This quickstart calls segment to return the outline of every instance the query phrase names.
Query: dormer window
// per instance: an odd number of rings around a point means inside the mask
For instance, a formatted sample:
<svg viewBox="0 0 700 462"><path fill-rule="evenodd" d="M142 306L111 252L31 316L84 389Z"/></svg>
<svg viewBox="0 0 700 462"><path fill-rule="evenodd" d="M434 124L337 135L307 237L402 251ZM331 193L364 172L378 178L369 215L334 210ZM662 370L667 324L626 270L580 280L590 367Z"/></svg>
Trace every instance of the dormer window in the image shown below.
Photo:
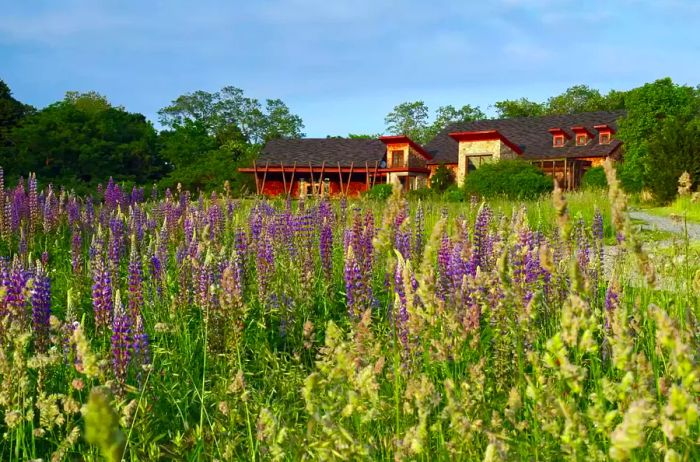
<svg viewBox="0 0 700 462"><path fill-rule="evenodd" d="M599 133L599 144L610 144L612 137L613 133L615 132L614 129L606 124L594 125L594 127Z"/></svg>
<svg viewBox="0 0 700 462"><path fill-rule="evenodd" d="M571 129L575 134L576 146L584 146L588 144L588 143L593 137L592 133L586 128L582 126L571 127Z"/></svg>
<svg viewBox="0 0 700 462"><path fill-rule="evenodd" d="M569 134L567 134L563 129L556 127L558 128L552 128L547 131L552 134L553 138L553 147L563 147L566 143L566 139L570 138Z"/></svg>

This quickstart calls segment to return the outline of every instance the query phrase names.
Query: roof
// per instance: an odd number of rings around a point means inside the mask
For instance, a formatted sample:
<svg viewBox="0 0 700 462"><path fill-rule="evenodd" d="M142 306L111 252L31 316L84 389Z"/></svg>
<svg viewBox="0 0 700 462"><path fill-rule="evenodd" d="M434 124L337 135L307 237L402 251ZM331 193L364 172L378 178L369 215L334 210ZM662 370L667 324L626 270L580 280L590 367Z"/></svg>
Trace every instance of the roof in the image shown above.
<svg viewBox="0 0 700 462"><path fill-rule="evenodd" d="M282 164L291 166L295 163L300 166L320 166L324 163L329 166L337 166L339 162L341 166L363 165L367 162L381 161L385 154L386 148L382 141L375 139L318 138L305 138L301 139L277 139L267 142L264 146L260 155L257 160L258 165L263 165L269 162L270 166Z"/></svg>
<svg viewBox="0 0 700 462"><path fill-rule="evenodd" d="M625 115L625 111L599 111L583 113L502 119L494 119L455 123L446 127L423 148L434 157L430 164L458 162L458 142L449 134L457 132L488 131L496 130L513 144L521 148L525 159L542 159L584 157L602 157L610 155L621 146L621 141L613 139L609 144L599 144L595 126L604 124L617 131L617 120ZM595 136L586 146L576 146L571 127L584 127ZM560 128L571 138L561 147L553 147L551 128Z"/></svg>
<svg viewBox="0 0 700 462"><path fill-rule="evenodd" d="M386 135L378 137L380 141L387 145L394 143L406 143L416 151L416 152L427 160L433 159L429 153L425 151L423 147L418 144L405 135Z"/></svg>

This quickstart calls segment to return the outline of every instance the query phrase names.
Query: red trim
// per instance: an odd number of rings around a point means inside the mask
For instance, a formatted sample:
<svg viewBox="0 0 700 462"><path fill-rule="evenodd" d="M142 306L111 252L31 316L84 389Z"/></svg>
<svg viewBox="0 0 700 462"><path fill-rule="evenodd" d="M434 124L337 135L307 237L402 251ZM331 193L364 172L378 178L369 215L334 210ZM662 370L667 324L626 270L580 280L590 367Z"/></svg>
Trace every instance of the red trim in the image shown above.
<svg viewBox="0 0 700 462"><path fill-rule="evenodd" d="M582 134L586 134L589 138L593 138L594 136L588 129L582 126L575 126L570 129L577 135Z"/></svg>
<svg viewBox="0 0 700 462"><path fill-rule="evenodd" d="M522 154L523 152L521 148L513 143L509 140L497 130L485 130L481 131L469 131L449 133L448 135L459 142L487 141L494 140L500 140L511 149L518 154Z"/></svg>
<svg viewBox="0 0 700 462"><path fill-rule="evenodd" d="M548 132L555 136L562 135L567 139L570 139L571 137L566 131L561 128L557 127L549 128Z"/></svg>
<svg viewBox="0 0 700 462"><path fill-rule="evenodd" d="M606 124L600 124L598 125L594 125L594 127L592 127L602 133L603 132L605 132L613 134L616 132L613 128Z"/></svg>
<svg viewBox="0 0 700 462"><path fill-rule="evenodd" d="M390 136L382 136L378 139L387 145L390 144L406 143L427 160L431 160L433 157L418 144L405 135L394 135Z"/></svg>

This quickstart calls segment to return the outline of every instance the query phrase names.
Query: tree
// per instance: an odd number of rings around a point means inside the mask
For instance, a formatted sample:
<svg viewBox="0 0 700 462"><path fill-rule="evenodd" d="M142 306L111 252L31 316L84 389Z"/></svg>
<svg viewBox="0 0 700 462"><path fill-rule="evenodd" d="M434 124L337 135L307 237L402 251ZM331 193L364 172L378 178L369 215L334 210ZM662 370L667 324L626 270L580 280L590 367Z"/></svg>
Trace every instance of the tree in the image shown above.
<svg viewBox="0 0 700 462"><path fill-rule="evenodd" d="M147 183L159 178L164 169L164 164L158 155L156 147L157 134L151 123L141 114L128 112L120 108L114 108L104 98L94 98L94 94L81 95L70 92L64 100L53 104L25 118L22 123L10 132L9 137L16 150L16 156L9 162L5 162L9 176L27 175L31 171L36 172L38 177L47 182L59 182L80 192L86 192L98 183L106 181L110 176L119 181L129 181L137 183Z"/></svg>
<svg viewBox="0 0 700 462"><path fill-rule="evenodd" d="M443 192L455 183L455 176L453 171L441 163L430 178L430 185L431 189L435 189L436 191Z"/></svg>
<svg viewBox="0 0 700 462"><path fill-rule="evenodd" d="M417 101L402 103L394 107L392 111L385 117L385 122L388 132L395 135L405 135L417 142L422 144L428 141L428 128L429 110L423 101Z"/></svg>
<svg viewBox="0 0 700 462"><path fill-rule="evenodd" d="M546 108L544 104L533 102L525 98L521 98L517 100L505 100L497 102L494 105L499 118L531 117L537 117L545 114Z"/></svg>
<svg viewBox="0 0 700 462"><path fill-rule="evenodd" d="M700 180L700 118L696 117L689 119L681 117L671 117L664 120L660 129L657 133L649 142L648 155L646 159L647 170L655 173L648 178L647 183L656 200L662 203L670 202L676 197L678 185L678 179L684 172L688 172L695 188Z"/></svg>
<svg viewBox="0 0 700 462"><path fill-rule="evenodd" d="M468 174L465 180L465 191L468 196L493 197L504 196L510 199L519 200L536 198L551 191L553 187L553 180L533 164L520 160L502 160L497 162L485 164Z"/></svg>
<svg viewBox="0 0 700 462"><path fill-rule="evenodd" d="M443 129L451 124L461 122L470 122L485 119L486 115L481 110L478 106L474 107L467 104L458 109L450 105L439 107L435 113L435 119L428 131L428 140L431 139L439 133Z"/></svg>
<svg viewBox="0 0 700 462"><path fill-rule="evenodd" d="M24 104L14 98L9 87L4 81L0 80L0 158L3 163L14 156L14 150L8 136L9 132L18 125L22 119L33 111L32 107Z"/></svg>
<svg viewBox="0 0 700 462"><path fill-rule="evenodd" d="M699 114L700 100L700 92L695 88L675 84L670 78L664 78L629 91L624 98L627 113L625 117L620 120L618 126L618 138L624 142L624 161L619 173L623 186L630 191L639 191L657 172L649 169L649 164L645 161L649 155L649 142L659 134L665 119L675 117L687 120Z"/></svg>
<svg viewBox="0 0 700 462"><path fill-rule="evenodd" d="M232 86L228 86L215 93L198 91L180 96L169 105L158 112L161 123L167 127L183 126L186 121L201 123L211 135L216 136L221 143L242 138L246 142L253 144L260 144L275 138L298 138L303 136L304 123L300 117L292 113L286 105L279 99L267 100L264 111L258 99L246 97L241 89Z"/></svg>
<svg viewBox="0 0 700 462"><path fill-rule="evenodd" d="M599 91L591 88L585 85L577 85L569 88L562 94L549 98L546 105L546 112L549 114L570 114L582 112L587 112L603 110L607 109L605 98L601 95Z"/></svg>

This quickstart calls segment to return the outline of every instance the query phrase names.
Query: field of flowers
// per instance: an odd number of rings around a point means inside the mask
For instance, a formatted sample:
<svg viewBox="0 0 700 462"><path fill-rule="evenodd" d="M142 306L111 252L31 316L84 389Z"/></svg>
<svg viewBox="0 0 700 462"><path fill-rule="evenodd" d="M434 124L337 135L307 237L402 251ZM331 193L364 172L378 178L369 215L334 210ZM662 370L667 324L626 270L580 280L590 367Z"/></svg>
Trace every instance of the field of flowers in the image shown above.
<svg viewBox="0 0 700 462"><path fill-rule="evenodd" d="M356 200L294 202L232 199L227 188L206 197L192 197L187 191L124 191L112 182L89 198L78 198L54 185L38 190L35 176L9 190L0 182L0 460L224 460L696 460L700 457L698 411L698 321L699 262L686 243L649 256L626 216L626 204L609 165L610 197L599 210L571 214L560 190L540 208L552 211L547 221L532 219L532 205L504 207L486 203L451 204L407 202L397 193L386 203Z"/></svg>

